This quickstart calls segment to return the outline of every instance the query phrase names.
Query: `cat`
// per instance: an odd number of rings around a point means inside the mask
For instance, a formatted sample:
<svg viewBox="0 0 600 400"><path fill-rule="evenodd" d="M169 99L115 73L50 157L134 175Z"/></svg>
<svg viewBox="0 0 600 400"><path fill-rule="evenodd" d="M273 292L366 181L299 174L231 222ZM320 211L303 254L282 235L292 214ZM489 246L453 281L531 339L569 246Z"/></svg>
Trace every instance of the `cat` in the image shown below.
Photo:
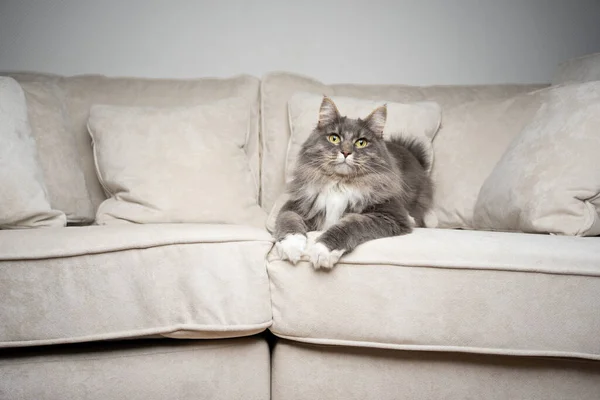
<svg viewBox="0 0 600 400"><path fill-rule="evenodd" d="M333 101L324 95L320 108L317 126L301 147L293 178L287 188L289 199L283 206L277 216L274 234L276 241L276 248L281 258L296 264L303 254L307 254L314 268L332 269L342 255L369 240L411 233L413 225L423 226L432 205L433 185L427 172L431 166L426 147L418 141L402 138L383 140L383 133L387 115L386 105L377 108L364 119L353 119L341 115ZM306 250L307 242L306 232L315 230L324 231L311 248Z"/></svg>

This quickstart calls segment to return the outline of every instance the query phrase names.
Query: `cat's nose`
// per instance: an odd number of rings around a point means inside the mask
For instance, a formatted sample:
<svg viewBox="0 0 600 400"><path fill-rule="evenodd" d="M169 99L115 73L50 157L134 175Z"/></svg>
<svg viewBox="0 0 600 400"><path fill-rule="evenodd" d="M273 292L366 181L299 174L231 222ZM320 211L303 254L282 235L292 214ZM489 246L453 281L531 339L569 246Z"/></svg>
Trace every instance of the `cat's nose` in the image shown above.
<svg viewBox="0 0 600 400"><path fill-rule="evenodd" d="M344 156L346 158L353 153L349 151L341 151L341 152Z"/></svg>

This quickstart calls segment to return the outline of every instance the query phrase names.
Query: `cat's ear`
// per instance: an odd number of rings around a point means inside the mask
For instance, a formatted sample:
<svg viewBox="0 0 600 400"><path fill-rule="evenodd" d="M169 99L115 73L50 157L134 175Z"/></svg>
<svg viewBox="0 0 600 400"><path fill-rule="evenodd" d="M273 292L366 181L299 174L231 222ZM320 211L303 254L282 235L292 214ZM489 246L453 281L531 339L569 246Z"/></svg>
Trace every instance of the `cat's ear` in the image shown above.
<svg viewBox="0 0 600 400"><path fill-rule="evenodd" d="M339 120L340 116L339 112L334 102L328 97L324 96L320 107L319 118L318 126L322 127L326 126Z"/></svg>
<svg viewBox="0 0 600 400"><path fill-rule="evenodd" d="M387 117L387 106L383 105L375 109L364 121L364 122L369 129L379 137L382 137Z"/></svg>

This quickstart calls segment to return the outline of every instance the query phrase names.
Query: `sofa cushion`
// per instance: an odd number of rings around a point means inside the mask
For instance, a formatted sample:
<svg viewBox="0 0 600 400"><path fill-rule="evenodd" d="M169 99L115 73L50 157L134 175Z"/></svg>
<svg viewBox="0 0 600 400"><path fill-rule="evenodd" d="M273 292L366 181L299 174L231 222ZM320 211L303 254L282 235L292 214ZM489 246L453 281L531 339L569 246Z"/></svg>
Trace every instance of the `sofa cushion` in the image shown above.
<svg viewBox="0 0 600 400"><path fill-rule="evenodd" d="M216 223L247 224L263 228L266 216L258 204L258 189L250 168L244 147L251 120L251 107L244 98L232 98L198 106L166 108L94 105L91 110L88 126L93 143L98 176L103 187L110 197L99 206L96 219L97 224L110 224L127 222L142 223Z"/></svg>
<svg viewBox="0 0 600 400"><path fill-rule="evenodd" d="M38 146L52 206L66 213L69 222L81 224L93 222L97 208L106 197L96 175L92 151L91 140L86 127L91 106L95 104L159 107L190 106L209 103L231 97L245 98L251 106L251 116L248 135L244 147L249 159L249 164L255 180L259 182L259 79L245 75L229 78L209 78L184 80L135 78L114 78L97 75L87 75L64 77L54 75L23 73L9 73L23 85L29 104L33 105L29 114Z"/></svg>
<svg viewBox="0 0 600 400"><path fill-rule="evenodd" d="M160 107L189 106L209 103L232 97L239 97L246 99L251 108L249 131L244 148L248 156L250 168L257 182L259 178L259 149L258 145L259 99L259 80L253 76L243 75L230 78L209 78L182 80L166 79L112 78L96 75L66 77L63 84L65 93L66 109L69 116L69 133L76 138L83 158L82 168L85 174L91 201L95 211L105 197L96 175L89 135L86 126L91 106L96 104L123 106Z"/></svg>
<svg viewBox="0 0 600 400"><path fill-rule="evenodd" d="M497 230L510 230L588 236L600 235L600 169L597 164L600 151L600 81L557 86L544 90L544 100L538 112L512 142L481 188L474 210L474 223L477 228Z"/></svg>
<svg viewBox="0 0 600 400"><path fill-rule="evenodd" d="M591 54L571 59L559 65L559 66L552 80L552 84L558 84L574 82L586 82L600 80L600 52Z"/></svg>
<svg viewBox="0 0 600 400"><path fill-rule="evenodd" d="M49 201L42 171L39 161L35 142L28 119L27 106L23 90L15 80L9 77L0 77L0 229L19 228L54 227L61 227L65 225L66 219L64 213L52 209Z"/></svg>
<svg viewBox="0 0 600 400"><path fill-rule="evenodd" d="M181 338L218 338L244 336L260 332L271 324L271 311L265 257L272 245L272 239L266 231L244 226L224 225L174 224L129 225L70 227L58 230L0 231L0 321L0 347L9 347L78 342L158 335Z"/></svg>
<svg viewBox="0 0 600 400"><path fill-rule="evenodd" d="M433 143L435 164L433 169L432 178L434 182L434 210L440 228L454 228L473 229L475 225L473 219L477 197L483 184L513 140L531 120L544 101L545 89L517 95L507 99L470 102L445 109L442 125Z"/></svg>
<svg viewBox="0 0 600 400"><path fill-rule="evenodd" d="M15 76L23 88L27 99L29 119L35 139L51 205L55 208L64 212L69 223L76 224L84 224L93 221L94 210L89 198L86 181L81 165L83 161L76 142L68 132L68 116L65 109L63 91L61 87L62 78L54 75L38 74L22 74Z"/></svg>
<svg viewBox="0 0 600 400"><path fill-rule="evenodd" d="M307 92L323 95L352 97L380 101L384 100L405 103L424 101L433 101L438 103L444 108L476 100L503 99L539 88L544 85L496 85L474 86L434 86L424 87L400 85L362 85L342 84L326 85L313 79L289 73L277 72L264 75L261 84L261 118L262 140L261 185L261 204L267 211L271 208L280 194L285 190L285 164L290 132L288 120L288 101L296 92Z"/></svg>
<svg viewBox="0 0 600 400"><path fill-rule="evenodd" d="M331 272L315 271L305 260L295 266L279 259L273 251L269 255L269 271L273 308L273 332L277 335L292 340L312 343L411 350L442 351L496 354L576 357L600 360L600 312L600 238L559 236L420 228L408 235L377 240L365 243L343 257Z"/></svg>

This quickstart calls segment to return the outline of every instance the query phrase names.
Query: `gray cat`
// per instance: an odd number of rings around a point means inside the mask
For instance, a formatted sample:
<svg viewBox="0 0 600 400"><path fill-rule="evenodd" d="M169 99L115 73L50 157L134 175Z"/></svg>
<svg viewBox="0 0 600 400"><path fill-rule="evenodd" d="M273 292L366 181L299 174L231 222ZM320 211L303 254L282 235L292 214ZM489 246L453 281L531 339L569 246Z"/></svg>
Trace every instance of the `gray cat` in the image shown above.
<svg viewBox="0 0 600 400"><path fill-rule="evenodd" d="M382 137L388 111L385 105L376 109L365 119L352 119L341 115L331 98L324 97L320 108L319 123L301 148L293 178L287 189L290 197L277 216L275 232L276 247L281 257L295 264L305 252L307 231L320 230L325 231L307 253L314 268L332 268L343 254L351 251L360 244L374 239L411 233L413 225L423 226L432 202L433 185L427 173L430 167L425 147L417 141L404 139L393 139L384 141Z"/></svg>

